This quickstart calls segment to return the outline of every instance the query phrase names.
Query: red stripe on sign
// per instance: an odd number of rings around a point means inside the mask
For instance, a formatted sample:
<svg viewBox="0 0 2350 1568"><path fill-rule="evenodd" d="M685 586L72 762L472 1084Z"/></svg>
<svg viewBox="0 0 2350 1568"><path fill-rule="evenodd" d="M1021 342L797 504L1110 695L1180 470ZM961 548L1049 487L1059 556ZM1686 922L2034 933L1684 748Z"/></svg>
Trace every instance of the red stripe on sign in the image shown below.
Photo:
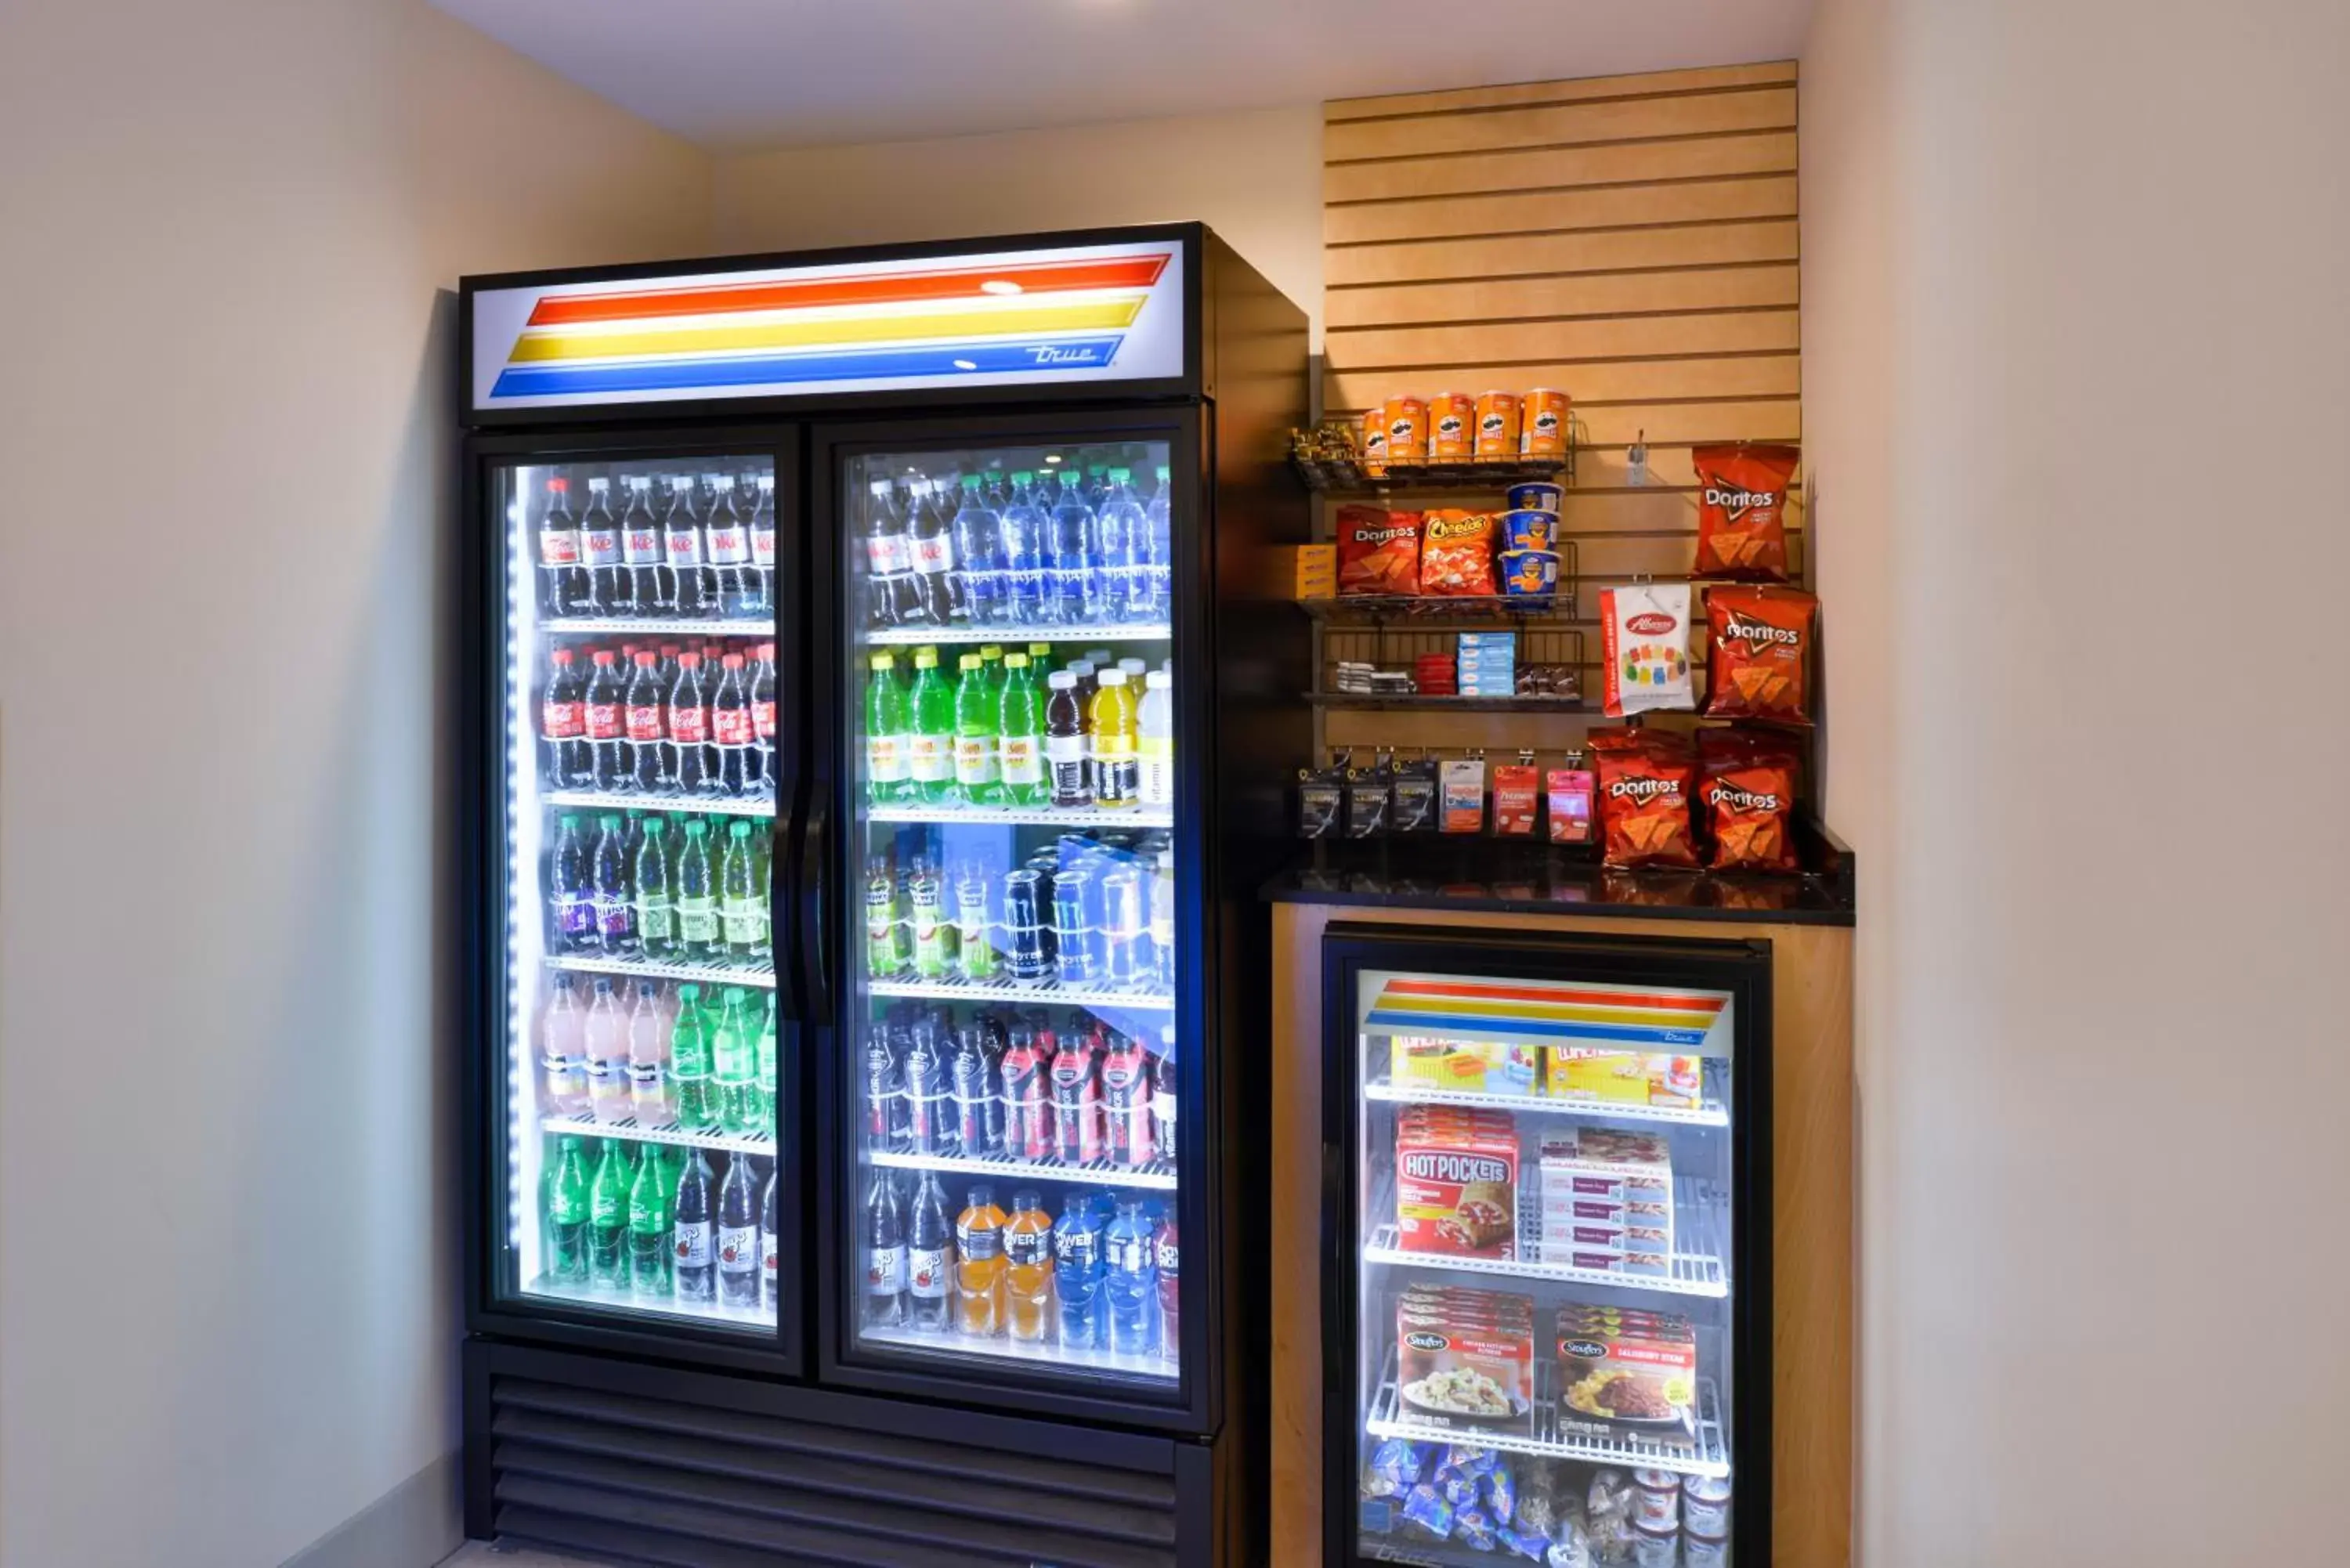
<svg viewBox="0 0 2350 1568"><path fill-rule="evenodd" d="M1544 1002L1566 1002L1623 1008L1664 1009L1717 1013L1722 1005L1719 999L1641 993L1525 988L1483 983L1467 983L1398 979L1388 981L1385 991L1401 994Z"/></svg>
<svg viewBox="0 0 2350 1568"><path fill-rule="evenodd" d="M1120 288L1147 288L1157 283L1170 257L1164 254L1072 263L1037 263L930 272L838 276L794 282L770 281L679 289L542 297L534 309L528 325L537 327L693 315L762 311L827 306L983 298L1006 292L983 286L996 281L1016 285L1020 294Z"/></svg>

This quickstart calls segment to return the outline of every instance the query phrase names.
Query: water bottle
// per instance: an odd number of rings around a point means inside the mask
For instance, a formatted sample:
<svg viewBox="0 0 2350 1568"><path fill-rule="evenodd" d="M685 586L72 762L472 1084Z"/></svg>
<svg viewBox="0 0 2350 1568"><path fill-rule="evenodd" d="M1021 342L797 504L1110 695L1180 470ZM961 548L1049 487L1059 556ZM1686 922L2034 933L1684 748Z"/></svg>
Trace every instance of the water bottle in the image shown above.
<svg viewBox="0 0 2350 1568"><path fill-rule="evenodd" d="M1055 1293L1058 1302L1061 1345L1070 1348L1089 1348L1097 1345L1097 1301L1102 1282L1102 1225L1087 1194L1071 1192L1065 1197L1063 1215L1052 1230Z"/></svg>
<svg viewBox="0 0 2350 1568"><path fill-rule="evenodd" d="M1047 622L1048 596L1045 563L1047 520L1039 503L1031 472L1013 472L1011 497L1001 514L1001 538L1004 566L1004 604L1011 624L1035 627Z"/></svg>
<svg viewBox="0 0 2350 1568"><path fill-rule="evenodd" d="M994 625L1005 621L1005 566L1001 518L987 504L982 488L983 475L971 473L962 476L962 502L952 522L956 555L960 563L965 608L972 624Z"/></svg>
<svg viewBox="0 0 2350 1568"><path fill-rule="evenodd" d="M1103 619L1119 621L1139 620L1148 616L1149 581L1145 561L1149 524L1144 510L1131 489L1129 471L1122 467L1110 470L1110 489L1097 514Z"/></svg>
<svg viewBox="0 0 2350 1568"><path fill-rule="evenodd" d="M1157 468L1157 488L1147 506L1143 570L1147 584L1147 620L1165 621L1172 612L1171 572L1172 568L1170 467L1162 464Z"/></svg>
<svg viewBox="0 0 2350 1568"><path fill-rule="evenodd" d="M1046 537L1046 571L1052 597L1052 619L1066 627L1096 624L1101 618L1098 592L1098 523L1092 507L1087 502L1074 475L1065 476L1051 512Z"/></svg>
<svg viewBox="0 0 2350 1568"><path fill-rule="evenodd" d="M1153 1315L1157 1293L1156 1229L1139 1198L1122 1198L1104 1239L1105 1265L1103 1285L1107 1297L1108 1348L1124 1355L1147 1355L1156 1349Z"/></svg>

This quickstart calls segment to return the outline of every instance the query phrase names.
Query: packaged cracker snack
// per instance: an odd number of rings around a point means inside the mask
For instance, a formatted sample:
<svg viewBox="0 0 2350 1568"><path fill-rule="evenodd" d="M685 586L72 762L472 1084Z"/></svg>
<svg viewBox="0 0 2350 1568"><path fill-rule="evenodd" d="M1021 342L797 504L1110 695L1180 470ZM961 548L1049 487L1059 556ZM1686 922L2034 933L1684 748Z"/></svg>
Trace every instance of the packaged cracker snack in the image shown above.
<svg viewBox="0 0 2350 1568"><path fill-rule="evenodd" d="M1691 454L1699 483L1700 523L1695 570L1697 576L1783 582L1788 577L1783 514L1789 484L1801 453L1796 446L1730 444L1696 447Z"/></svg>
<svg viewBox="0 0 2350 1568"><path fill-rule="evenodd" d="M1340 595L1415 595L1420 592L1419 541L1422 515L1357 504L1339 507L1336 524L1338 562L1337 583Z"/></svg>
<svg viewBox="0 0 2350 1568"><path fill-rule="evenodd" d="M1654 731L1596 731L1588 740L1596 760L1605 865L1623 868L1659 867L1695 867L1700 864L1693 837L1691 816L1696 769L1694 753L1686 738Z"/></svg>
<svg viewBox="0 0 2350 1568"><path fill-rule="evenodd" d="M1651 711L1693 708L1694 701L1688 652L1690 628L1689 587L1683 584L1644 584L1602 589L1600 606L1605 666L1604 711L1614 717Z"/></svg>
<svg viewBox="0 0 2350 1568"><path fill-rule="evenodd" d="M1808 724L1807 681L1818 600L1798 589L1765 587L1718 587L1709 590L1709 692L1703 711L1713 717L1759 719Z"/></svg>
<svg viewBox="0 0 2350 1568"><path fill-rule="evenodd" d="M1733 730L1708 732L1700 740L1701 782L1699 796L1709 847L1709 864L1717 870L1795 871L1798 867L1791 827L1798 763L1794 749L1776 737Z"/></svg>
<svg viewBox="0 0 2350 1568"><path fill-rule="evenodd" d="M1489 514L1446 509L1426 513L1423 522L1424 536L1419 557L1419 590L1431 596L1492 596L1498 593L1492 560L1496 520Z"/></svg>

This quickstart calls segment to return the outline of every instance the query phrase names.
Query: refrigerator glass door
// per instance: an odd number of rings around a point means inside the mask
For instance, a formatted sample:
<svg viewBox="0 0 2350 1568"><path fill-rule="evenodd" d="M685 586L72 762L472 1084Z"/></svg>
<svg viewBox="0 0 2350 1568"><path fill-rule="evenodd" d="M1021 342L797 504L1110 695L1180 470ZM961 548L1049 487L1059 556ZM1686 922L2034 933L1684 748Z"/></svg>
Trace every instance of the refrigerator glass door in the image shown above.
<svg viewBox="0 0 2350 1568"><path fill-rule="evenodd" d="M1172 1404L1181 1385L1178 1087L1188 1021L1178 1005L1177 802L1169 441L1128 441L889 451L844 458L845 671L851 823L840 921L853 937L841 1030L854 1154L840 1223L860 1282L847 1307L849 1358L948 1379L1076 1383L1090 1396Z"/></svg>
<svg viewBox="0 0 2350 1568"><path fill-rule="evenodd" d="M1374 969L1357 971L1352 1021L1357 1045L1356 1425L1329 1438L1355 1447L1352 1534L1358 1560L1448 1564L1496 1561L1721 1563L1729 1539L1732 1124L1736 996L1726 991Z"/></svg>
<svg viewBox="0 0 2350 1568"><path fill-rule="evenodd" d="M505 540L504 652L494 667L505 756L503 1113L504 1201L494 1288L503 1303L672 1333L686 1323L731 1337L773 1340L777 1328L776 1272L778 1103L776 987L770 942L770 860L775 826L775 521L773 456L700 453L657 460L530 462L494 466L488 493Z"/></svg>

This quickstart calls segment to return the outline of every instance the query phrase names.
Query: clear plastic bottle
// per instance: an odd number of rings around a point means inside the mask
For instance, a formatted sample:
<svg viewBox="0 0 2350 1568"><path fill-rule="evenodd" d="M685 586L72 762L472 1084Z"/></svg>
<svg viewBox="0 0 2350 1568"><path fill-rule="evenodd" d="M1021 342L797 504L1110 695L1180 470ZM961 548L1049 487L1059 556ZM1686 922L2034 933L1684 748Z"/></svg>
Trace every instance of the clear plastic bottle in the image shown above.
<svg viewBox="0 0 2350 1568"><path fill-rule="evenodd" d="M596 1121L608 1125L622 1123L631 1116L626 1021L609 977L598 976L594 981L593 994L583 1026L583 1048L586 1055L590 1110Z"/></svg>
<svg viewBox="0 0 2350 1568"><path fill-rule="evenodd" d="M1138 803L1139 786L1136 704L1124 670L1110 668L1100 671L1089 711L1095 804L1106 807L1128 807Z"/></svg>
<svg viewBox="0 0 2350 1568"><path fill-rule="evenodd" d="M1003 1333L1005 1271L1004 1243L1005 1214L994 1202L992 1187L972 1187L956 1223L957 1262L955 1269L956 1323L962 1334L975 1337L996 1337Z"/></svg>
<svg viewBox="0 0 2350 1568"><path fill-rule="evenodd" d="M1053 1223L1040 1193L1034 1189L1016 1190L1003 1231L1004 1272L1004 1323L1008 1338L1024 1343L1041 1343L1049 1336L1053 1314Z"/></svg>
<svg viewBox="0 0 2350 1568"><path fill-rule="evenodd" d="M1105 1263L1103 1287L1107 1296L1110 1349L1124 1355L1149 1355L1155 1349L1154 1319L1157 1292L1155 1229L1139 1198L1120 1198L1116 1217L1104 1233Z"/></svg>
<svg viewBox="0 0 2350 1568"><path fill-rule="evenodd" d="M1174 803L1172 680L1169 672L1154 670L1144 675L1144 691L1138 716L1139 798L1145 806L1171 807Z"/></svg>

